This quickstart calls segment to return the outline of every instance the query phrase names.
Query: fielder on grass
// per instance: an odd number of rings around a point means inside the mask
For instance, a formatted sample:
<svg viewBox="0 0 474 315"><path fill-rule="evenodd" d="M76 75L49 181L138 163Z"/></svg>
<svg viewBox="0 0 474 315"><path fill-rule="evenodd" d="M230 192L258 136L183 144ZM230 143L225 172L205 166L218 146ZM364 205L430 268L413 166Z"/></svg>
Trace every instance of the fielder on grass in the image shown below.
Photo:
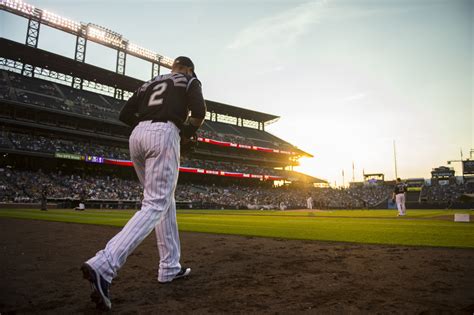
<svg viewBox="0 0 474 315"><path fill-rule="evenodd" d="M393 194L393 199L396 203L398 211L397 217L398 216L405 216L406 214L405 199L405 194L407 190L406 185L402 183L400 178L397 178L396 183Z"/></svg>

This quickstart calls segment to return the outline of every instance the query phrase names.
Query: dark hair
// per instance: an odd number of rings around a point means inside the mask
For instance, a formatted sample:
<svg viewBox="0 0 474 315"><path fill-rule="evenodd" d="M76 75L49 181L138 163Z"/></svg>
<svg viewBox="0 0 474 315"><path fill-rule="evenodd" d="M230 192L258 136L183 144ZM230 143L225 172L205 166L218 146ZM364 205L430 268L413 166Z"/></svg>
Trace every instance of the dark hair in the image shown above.
<svg viewBox="0 0 474 315"><path fill-rule="evenodd" d="M401 179L399 178L397 178L397 181L401 181Z"/></svg>

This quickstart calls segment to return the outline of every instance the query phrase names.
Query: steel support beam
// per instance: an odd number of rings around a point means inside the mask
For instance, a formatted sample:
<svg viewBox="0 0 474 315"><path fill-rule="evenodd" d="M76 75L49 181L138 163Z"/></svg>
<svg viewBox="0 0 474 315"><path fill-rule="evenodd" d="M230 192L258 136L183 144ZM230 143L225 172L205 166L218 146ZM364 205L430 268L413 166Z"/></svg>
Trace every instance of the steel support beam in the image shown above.
<svg viewBox="0 0 474 315"><path fill-rule="evenodd" d="M87 39L86 37L87 31L85 27L81 27L76 37L75 56L75 60L79 62L85 62L86 51L87 45ZM82 78L76 77L74 77L72 81L72 87L78 89L82 89L83 85L83 81Z"/></svg>
<svg viewBox="0 0 474 315"><path fill-rule="evenodd" d="M126 63L126 57L127 55L125 51L121 50L117 50L116 69L117 74L125 75ZM124 95L123 94L124 90L116 88L115 90L114 97L118 99L122 100Z"/></svg>
<svg viewBox="0 0 474 315"><path fill-rule="evenodd" d="M39 34L41 22L37 19L32 17L28 20L28 24L26 38L25 43L26 45L35 48L38 48ZM34 69L33 65L23 64L22 73L24 76L33 77L34 73Z"/></svg>

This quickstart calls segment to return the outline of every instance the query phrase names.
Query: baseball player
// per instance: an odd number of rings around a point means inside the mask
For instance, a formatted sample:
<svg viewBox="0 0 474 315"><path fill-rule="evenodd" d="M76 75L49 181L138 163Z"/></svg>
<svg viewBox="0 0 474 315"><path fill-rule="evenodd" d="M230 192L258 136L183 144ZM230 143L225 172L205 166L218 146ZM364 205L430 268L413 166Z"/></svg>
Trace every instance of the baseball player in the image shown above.
<svg viewBox="0 0 474 315"><path fill-rule="evenodd" d="M42 187L41 194L41 211L47 211L47 201L48 189L47 185L43 185Z"/></svg>
<svg viewBox="0 0 474 315"><path fill-rule="evenodd" d="M404 183L402 183L400 178L397 178L396 182L396 186L395 186L392 198L396 203L398 211L398 215L396 216L405 216L406 214L405 200L406 186Z"/></svg>
<svg viewBox="0 0 474 315"><path fill-rule="evenodd" d="M203 123L206 111L206 105L202 95L201 84L194 72L194 63L188 57L179 57L173 62L171 74L160 75L142 85L125 104L118 119L134 128L129 139L130 155L137 175L144 188L144 197L140 211L137 211L120 232L107 243L106 247L82 265L83 276L90 282L92 290L91 298L98 308L106 310L111 308L109 293L109 286L128 257L134 250L154 229L156 236L160 259L157 282L166 283L190 275L191 269L180 265L180 243L176 219L175 189L177 184L180 156L180 143L189 141Z"/></svg>
<svg viewBox="0 0 474 315"><path fill-rule="evenodd" d="M313 209L313 199L310 195L307 199L307 209Z"/></svg>

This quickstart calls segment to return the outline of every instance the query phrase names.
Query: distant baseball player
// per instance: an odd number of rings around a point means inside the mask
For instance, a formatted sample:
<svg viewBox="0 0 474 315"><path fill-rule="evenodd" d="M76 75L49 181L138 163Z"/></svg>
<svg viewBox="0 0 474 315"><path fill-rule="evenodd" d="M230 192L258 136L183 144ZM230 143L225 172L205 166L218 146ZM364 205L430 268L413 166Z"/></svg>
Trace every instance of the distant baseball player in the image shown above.
<svg viewBox="0 0 474 315"><path fill-rule="evenodd" d="M201 84L194 72L194 65L188 57L179 57L173 62L171 74L160 75L149 81L139 88L126 103L118 118L125 123L134 127L129 140L130 156L139 179L144 188L144 197L140 211L136 212L120 232L109 241L106 247L82 265L83 276L90 282L93 291L91 297L99 309L111 309L111 302L109 296L109 286L128 257L139 244L155 229L160 259L158 274L158 282L167 283L190 274L191 270L180 265L180 243L176 219L175 189L177 184L180 156L180 142L186 142L191 139L202 124L206 113L206 105L202 95Z"/></svg>
<svg viewBox="0 0 474 315"><path fill-rule="evenodd" d="M393 199L396 203L398 211L398 216L405 216L406 214L405 200L406 186L404 183L402 183L400 178L397 178L396 183L393 194Z"/></svg>
<svg viewBox="0 0 474 315"><path fill-rule="evenodd" d="M313 209L313 199L310 195L307 199L307 209Z"/></svg>
<svg viewBox="0 0 474 315"><path fill-rule="evenodd" d="M41 210L43 211L47 211L47 201L48 189L47 185L43 185L42 187L41 194Z"/></svg>
<svg viewBox="0 0 474 315"><path fill-rule="evenodd" d="M85 204L87 197L87 192L85 188L84 188L80 191L79 196L79 203L77 207L75 207L75 210L80 211L84 211L85 209Z"/></svg>

